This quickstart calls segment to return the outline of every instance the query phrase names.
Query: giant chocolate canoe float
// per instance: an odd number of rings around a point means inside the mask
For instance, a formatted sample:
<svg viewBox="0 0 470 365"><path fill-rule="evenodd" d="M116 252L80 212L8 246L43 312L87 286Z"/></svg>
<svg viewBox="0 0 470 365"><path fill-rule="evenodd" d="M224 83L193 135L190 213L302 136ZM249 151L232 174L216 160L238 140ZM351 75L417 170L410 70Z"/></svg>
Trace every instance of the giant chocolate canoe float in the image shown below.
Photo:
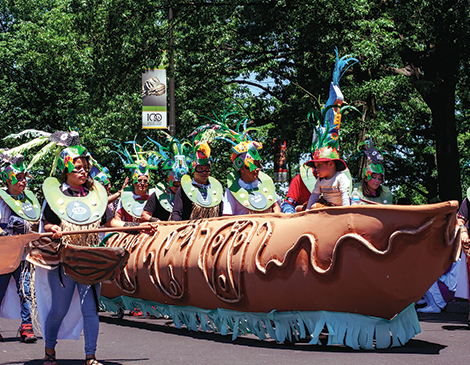
<svg viewBox="0 0 470 365"><path fill-rule="evenodd" d="M319 336L325 325L328 329L328 344L342 344L355 348L383 348L402 345L420 331L414 304L460 254L460 232L456 227L457 201L418 206L391 206L387 205L332 207L294 214L260 214L215 218L199 221L161 222L155 235L118 233L107 240L107 247L122 247L129 251L130 257L126 267L115 280L102 283L102 303L108 310L131 309L138 305L142 310L171 316L177 326L227 333L231 331L234 338L247 329L262 339L268 335L280 342L310 335L312 344L320 344Z"/></svg>

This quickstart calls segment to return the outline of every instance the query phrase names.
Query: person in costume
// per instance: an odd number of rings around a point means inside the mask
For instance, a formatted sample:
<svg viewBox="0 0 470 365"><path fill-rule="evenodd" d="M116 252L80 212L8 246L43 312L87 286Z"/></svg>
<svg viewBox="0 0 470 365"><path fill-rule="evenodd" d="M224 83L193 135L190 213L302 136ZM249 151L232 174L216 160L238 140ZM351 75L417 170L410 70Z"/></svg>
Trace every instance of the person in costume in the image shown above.
<svg viewBox="0 0 470 365"><path fill-rule="evenodd" d="M0 236L30 233L31 225L40 218L40 205L33 193L27 189L27 182L26 178L27 172L23 162L24 157L20 154L11 157L7 152L0 154L1 164L1 178L8 188L0 190ZM25 260L24 253L20 265L12 272L0 276L0 317L13 318L20 314L21 318L21 324L19 328L20 340L26 343L31 343L37 340L34 334L31 315L32 300L31 289L32 265ZM9 292L16 298L7 298L5 294L9 285L15 288ZM21 313L12 315L12 311ZM1 333L0 340L4 341Z"/></svg>
<svg viewBox="0 0 470 365"><path fill-rule="evenodd" d="M468 272L469 274L467 259L470 249L470 240L468 232L469 222L469 205L470 187L467 191L467 195L462 202L459 209L457 217L457 225L460 230L462 249L460 258L449 266L445 273L435 282L431 286L420 300L416 303L418 307L416 312L425 313L440 313L446 307L447 303L456 298L461 298L469 300L469 289ZM470 327L470 313L467 321Z"/></svg>
<svg viewBox="0 0 470 365"><path fill-rule="evenodd" d="M460 236L462 247L461 255L458 261L453 264L439 280L434 283L417 304L425 304L425 306L417 309L419 312L428 313L440 313L447 303L453 296L470 300L469 290L470 263L468 258L470 253L470 237L468 231L470 227L469 223L470 211L470 187L466 195L459 208L456 223L460 230ZM470 328L470 312L466 320Z"/></svg>
<svg viewBox="0 0 470 365"><path fill-rule="evenodd" d="M233 164L235 168L235 173L230 173L227 181L228 185L224 195L224 206L223 215L238 215L258 213L269 213L273 212L277 213L281 212L280 205L280 200L275 191L273 180L267 175L261 171L261 158L259 155L258 150L262 148L262 143L255 141L242 141L232 148L233 152L231 158Z"/></svg>
<svg viewBox="0 0 470 365"><path fill-rule="evenodd" d="M372 139L369 139L358 146L358 150L363 145L367 146L363 153L367 156L367 163L363 170L363 177L361 182L354 185L359 193L362 200L362 204L367 204L367 200L382 204L393 204L393 196L388 187L382 185L384 178L384 172L385 172L383 163L384 161L382 153L377 149L374 146Z"/></svg>
<svg viewBox="0 0 470 365"><path fill-rule="evenodd" d="M107 207L107 194L104 188L90 177L89 172L91 167L90 156L85 147L81 146L78 132L57 132L52 134L39 131L25 131L15 136L31 134L38 138L12 150L23 149L49 142L30 162L31 166L55 148L55 156L51 175L53 175L57 166L61 173L60 180L51 176L44 181L43 188L45 199L40 230L53 233L51 242L47 245L56 257L61 246L71 244L81 246L98 245L99 241L97 234L66 235L62 237L62 231L80 230L96 228L102 224L109 227L135 226L139 223L125 223L114 220L111 212ZM36 277L35 282L38 316L40 321L45 342L45 355L44 364L49 365L57 364L55 352L55 347L59 338L78 339L83 326L84 330L86 361L86 365L100 365L95 356L99 322L98 315L98 303L100 284L84 285L77 282L64 272L63 266L59 264L60 260L50 260L36 267ZM73 299L77 288L78 300ZM29 255L28 260L34 261ZM61 239L59 244L55 239Z"/></svg>
<svg viewBox="0 0 470 365"><path fill-rule="evenodd" d="M143 157L149 153L143 151L143 147L139 146L135 141L129 143L133 144L135 154L131 155L127 149L118 142L113 141L119 151L112 151L119 155L125 167L131 169L132 173L132 186L124 188L116 210L115 219L126 222L139 222L145 205L150 196L148 189L149 185L149 179L150 169L158 168Z"/></svg>
<svg viewBox="0 0 470 365"><path fill-rule="evenodd" d="M317 208L323 206L345 206L350 205L349 194L349 190L351 182L348 176L343 171L347 169L346 163L340 159L337 150L333 148L325 146L315 150L314 156L313 160L306 162L307 166L314 167L318 176L315 186L307 204L307 209ZM322 198L320 201L320 195Z"/></svg>
<svg viewBox="0 0 470 365"><path fill-rule="evenodd" d="M219 181L210 176L211 168L210 146L207 142L201 143L197 139L194 148L194 152L191 158L191 170L193 174L193 178L186 174L181 179L181 186L176 193L173 209L170 220L174 221L204 219L214 217L221 216L222 212L222 206L221 208L223 189Z"/></svg>
<svg viewBox="0 0 470 365"><path fill-rule="evenodd" d="M164 133L167 137L168 147L164 147L159 143L149 138L158 148L152 156L152 164L157 165L161 164L163 169L168 171L167 178L167 182L166 186L162 183L158 183L149 198L143 210L141 217L141 221L146 222L155 222L161 220L169 220L174 207L175 197L177 191L181 185L181 180L184 175L188 173L192 161L190 157L192 145L186 141L182 143L176 138Z"/></svg>
<svg viewBox="0 0 470 365"><path fill-rule="evenodd" d="M349 109L358 110L351 106L343 106L344 98L339 85L339 81L348 68L359 61L347 55L340 58L337 50L335 50L336 56L335 65L329 90L329 97L323 108L308 113L307 118L308 123L313 127L313 135L311 147L312 159L301 166L300 173L292 182L283 204L283 212L292 213L302 210L325 205L349 205L349 196L351 184L351 178L345 162L339 158L339 131L342 117L345 111Z"/></svg>
<svg viewBox="0 0 470 365"><path fill-rule="evenodd" d="M275 212L280 212L280 200L276 193L273 180L267 175L261 171L261 158L259 155L258 150L262 148L262 143L252 140L248 133L251 130L256 130L256 128L247 128L248 118L243 118L238 122L235 131L228 126L228 116L239 113L231 106L219 114L214 113L214 118L203 116L215 124L208 124L198 127L190 136L196 135L195 139L202 143L216 139L220 139L229 142L232 146L232 152L231 160L236 171L228 176L228 187L223 196L223 215L234 215Z"/></svg>

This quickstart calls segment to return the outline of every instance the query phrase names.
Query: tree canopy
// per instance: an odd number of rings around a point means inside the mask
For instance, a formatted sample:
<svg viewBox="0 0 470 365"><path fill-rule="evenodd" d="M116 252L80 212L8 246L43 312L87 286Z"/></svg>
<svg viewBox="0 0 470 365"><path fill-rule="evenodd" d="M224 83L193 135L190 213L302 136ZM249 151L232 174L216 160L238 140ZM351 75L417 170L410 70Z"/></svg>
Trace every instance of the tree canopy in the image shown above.
<svg viewBox="0 0 470 365"><path fill-rule="evenodd" d="M287 141L287 159L291 178L297 173L300 156L310 152L312 130L306 115L326 101L337 47L340 55L350 54L360 61L343 76L340 83L346 101L360 110L362 115L351 113L342 123L340 133L341 154L358 180L363 161L352 159L358 145L367 135L373 137L376 145L387 151L385 180L397 197L408 197L414 204L460 198L470 182L466 177L470 163L468 121L469 109L469 1L420 0L414 1L317 0L194 1L186 0L159 1L105 0L0 0L0 121L4 135L30 128L50 131L78 128L83 143L102 164L109 166L116 178L120 178L123 171L106 138L124 142L136 138L142 144L148 135L157 140L164 140L155 130L141 130L140 75L149 68L155 68L172 54L175 61L174 75L176 88L176 127L178 136L185 137L196 127L207 122L200 115L209 116L234 104L240 111L239 118L248 117L252 126L260 127L260 132L251 136L264 142L263 159L272 161L275 143ZM223 182L229 167L229 146L220 142L213 146L216 162L214 174ZM169 6L173 11L173 21L168 20ZM5 147L14 142L5 141Z"/></svg>

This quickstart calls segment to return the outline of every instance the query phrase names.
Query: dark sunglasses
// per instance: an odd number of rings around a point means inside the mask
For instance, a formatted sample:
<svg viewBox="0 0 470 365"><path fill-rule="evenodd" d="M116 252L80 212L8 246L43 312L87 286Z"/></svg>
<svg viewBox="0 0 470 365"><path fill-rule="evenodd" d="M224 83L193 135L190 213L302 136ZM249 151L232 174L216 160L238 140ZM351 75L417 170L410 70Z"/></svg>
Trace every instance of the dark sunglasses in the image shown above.
<svg viewBox="0 0 470 365"><path fill-rule="evenodd" d="M197 166L195 169L195 171L199 173L206 172L210 172L211 170L211 168L209 167Z"/></svg>

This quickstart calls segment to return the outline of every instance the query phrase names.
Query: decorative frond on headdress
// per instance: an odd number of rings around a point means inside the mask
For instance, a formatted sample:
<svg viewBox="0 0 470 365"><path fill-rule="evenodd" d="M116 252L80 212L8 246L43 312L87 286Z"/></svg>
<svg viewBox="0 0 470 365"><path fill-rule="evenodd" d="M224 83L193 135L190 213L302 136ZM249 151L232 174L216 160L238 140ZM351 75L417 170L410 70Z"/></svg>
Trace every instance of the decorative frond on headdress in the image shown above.
<svg viewBox="0 0 470 365"><path fill-rule="evenodd" d="M372 137L369 138L362 142L357 145L357 150L358 152L353 155L350 159L356 159L364 155L374 163L383 163L383 156L389 153L384 150L380 149L375 146L373 142Z"/></svg>
<svg viewBox="0 0 470 365"><path fill-rule="evenodd" d="M166 138L167 147L148 137L149 140L158 147L158 150L152 151L153 155L151 157L156 165L161 164L163 170L168 170L168 180L171 187L174 181L180 181L183 175L187 174L192 163L191 154L192 156L192 144L188 141L181 142L178 138L171 136L165 132L160 131Z"/></svg>
<svg viewBox="0 0 470 365"><path fill-rule="evenodd" d="M29 170L33 165L42 159L46 157L49 152L55 148L56 144L54 142L50 142L40 150L32 159L28 165L27 169Z"/></svg>
<svg viewBox="0 0 470 365"><path fill-rule="evenodd" d="M74 131L69 132L59 131L52 133L45 132L37 130L29 129L16 134L11 134L3 139L15 139L26 136L27 137L35 137L34 139L9 150L10 155L15 155L29 152L36 147L38 147L48 142L47 145L43 146L33 157L28 166L27 170L31 169L36 163L44 159L52 150L56 149L53 165L51 171L51 177L55 172L57 164L61 162L61 150L65 147L80 146L80 140L78 132Z"/></svg>
<svg viewBox="0 0 470 365"><path fill-rule="evenodd" d="M48 137L52 134L47 132L32 129L28 129L16 134L11 134L3 138L3 140L12 139L17 139L24 136L29 137Z"/></svg>
<svg viewBox="0 0 470 365"><path fill-rule="evenodd" d="M192 146L190 142L186 141L181 142L178 138L171 136L167 133L163 131L159 131L166 137L167 146L164 146L158 142L154 140L149 137L147 137L150 141L158 147L159 150L153 151L153 157L157 164L161 164L163 169L166 170L171 169L173 164L175 161L175 156L184 156L185 158L189 158L192 152Z"/></svg>
<svg viewBox="0 0 470 365"><path fill-rule="evenodd" d="M237 171L244 165L250 168L251 171L257 168L254 161L258 161L262 158L259 155L258 150L262 148L262 143L251 139L249 132L260 130L256 127L247 128L248 118L244 118L238 121L235 129L230 128L228 121L228 117L239 112L232 106L217 114L213 111L213 117L201 116L208 119L215 124L207 124L199 128L192 133L195 147L199 143L206 143L215 139L228 141L232 146L232 155L231 159Z"/></svg>
<svg viewBox="0 0 470 365"><path fill-rule="evenodd" d="M209 130L215 131L216 136L212 139L220 139L228 142L235 146L241 142L246 141L251 141L251 137L247 133L251 131L259 130L260 129L255 127L247 128L248 118L240 119L234 131L228 124L228 117L232 115L238 114L238 110L234 110L234 104L232 106L219 113L219 115L212 111L214 118L202 115L200 116L209 120L214 124L207 124L198 128L199 129L192 133L191 135L197 131L198 135L202 135L202 132Z"/></svg>
<svg viewBox="0 0 470 365"><path fill-rule="evenodd" d="M19 154L23 154L30 150L42 145L48 141L49 141L49 136L40 136L30 141L16 147L12 148L9 150L11 154L12 155ZM8 136L3 139L5 139L9 138L9 136Z"/></svg>
<svg viewBox="0 0 470 365"><path fill-rule="evenodd" d="M137 183L138 176L144 175L148 176L151 169L157 169L158 167L153 156L153 151L145 151L144 148L147 142L142 146L138 144L135 140L126 142L126 144L131 144L133 149L134 154L130 153L126 146L123 145L119 142L111 139L107 139L113 146L116 150L110 151L117 154L121 160L125 168L131 169L132 175L133 183Z"/></svg>
<svg viewBox="0 0 470 365"><path fill-rule="evenodd" d="M355 58L345 55L340 60L337 48L335 49L336 57L335 67L333 73L333 79L330 84L329 97L326 103L320 111L316 110L308 113L307 118L308 122L314 129L311 148L312 152L323 147L330 147L334 149L339 149L339 132L342 114L348 109L352 109L359 112L354 106L342 106L344 99L343 95L339 86L339 81L346 70L359 61Z"/></svg>
<svg viewBox="0 0 470 365"><path fill-rule="evenodd" d="M107 139L113 147L116 150L112 150L110 151L118 155L122 162L125 168L135 168L139 165L135 163L135 162L133 157L126 147L127 146L124 146L118 141L110 139Z"/></svg>

